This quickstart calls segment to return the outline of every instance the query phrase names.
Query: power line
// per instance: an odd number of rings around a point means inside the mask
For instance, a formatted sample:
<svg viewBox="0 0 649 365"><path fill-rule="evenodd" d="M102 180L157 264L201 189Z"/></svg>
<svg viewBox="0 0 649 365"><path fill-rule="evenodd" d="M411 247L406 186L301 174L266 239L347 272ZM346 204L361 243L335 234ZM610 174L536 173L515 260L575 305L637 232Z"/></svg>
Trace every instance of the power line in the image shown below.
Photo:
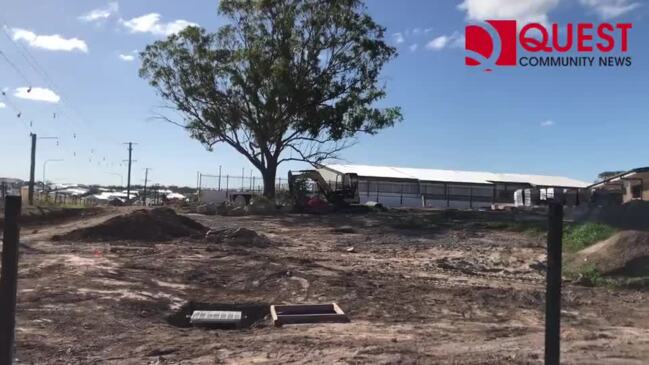
<svg viewBox="0 0 649 365"><path fill-rule="evenodd" d="M97 140L102 140L106 143L109 143L101 137L101 134L98 134L90 128L90 124L83 118L79 112L66 102L61 93L62 89L53 79L42 65L38 61L29 50L29 49L20 43L15 41L9 34L7 30L8 28L6 20L0 16L0 22L3 22L2 31L5 37L9 40L31 68L42 78L50 89L59 94L61 98L60 102L61 108L65 107L69 113L68 114L73 115L87 127L89 127L89 129ZM28 78L24 77L26 82L33 86L35 84L30 82ZM17 72L20 72L20 70L16 67ZM59 113L63 115L67 113ZM70 120L74 122L74 118ZM20 73L24 76L24 73Z"/></svg>
<svg viewBox="0 0 649 365"><path fill-rule="evenodd" d="M60 89L53 81L49 76L45 70L38 62L35 57L31 54L27 48L21 44L17 42L11 37L7 31L7 24L5 20L0 15L0 20L3 24L2 31L7 39L12 43L21 55L27 62L43 79L48 85L52 89Z"/></svg>
<svg viewBox="0 0 649 365"><path fill-rule="evenodd" d="M2 94L4 98L4 102L5 104L10 106L17 114L18 119L19 118L22 116L22 112L21 111L7 96L5 91L2 91Z"/></svg>
<svg viewBox="0 0 649 365"><path fill-rule="evenodd" d="M79 134L77 128L87 129L94 138L95 141L100 141L110 145L116 144L108 141L104 138L102 134L95 130L78 111L69 104L64 101L66 100L61 93L61 88L54 80L43 66L39 62L26 46L21 43L14 40L9 33L6 21L0 15L0 22L2 22L2 33L14 47L30 68L31 67L35 72L37 77L43 80L48 87L58 94L61 98L59 105L55 107L55 111L52 113L53 119L57 119L57 111L58 109L59 119L61 114L68 114L73 118L65 118L76 125L72 131L72 138L70 142L75 144L74 151L69 150L65 142L62 148L76 159L81 151L78 147L79 140L78 139ZM0 54L14 71L27 83L30 89L35 83L31 82L29 77L23 72L19 66L8 57L6 53L0 51ZM5 92L2 92L7 104L16 111L18 119L25 114L12 102L9 99ZM109 163L105 158L102 160L97 160L97 166L106 165L107 167ZM49 130L47 122L38 125L45 130ZM91 157L88 162L93 165L93 158ZM32 130L33 125L30 119L30 130Z"/></svg>
<svg viewBox="0 0 649 365"><path fill-rule="evenodd" d="M6 54L2 51L0 49L0 54L3 58L16 72L26 83L30 84L29 80L28 79L24 73L20 70L14 62L10 60Z"/></svg>

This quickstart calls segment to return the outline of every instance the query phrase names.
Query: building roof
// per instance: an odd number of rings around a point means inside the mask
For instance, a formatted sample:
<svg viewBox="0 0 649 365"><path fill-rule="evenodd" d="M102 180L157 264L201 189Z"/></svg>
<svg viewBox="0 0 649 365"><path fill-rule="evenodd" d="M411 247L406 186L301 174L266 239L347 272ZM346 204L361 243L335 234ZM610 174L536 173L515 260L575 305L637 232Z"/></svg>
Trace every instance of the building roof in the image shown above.
<svg viewBox="0 0 649 365"><path fill-rule="evenodd" d="M341 173L355 173L360 176L367 177L416 180L423 181L448 182L478 184L508 183L527 184L538 186L576 188L583 188L588 187L590 183L577 180L565 177L554 176L500 173L448 170L392 167L386 166L352 165L343 164L334 164L323 166L326 168Z"/></svg>
<svg viewBox="0 0 649 365"><path fill-rule="evenodd" d="M632 178L636 175L645 174L649 172L649 167L640 167L610 177L603 180L590 185L589 188L600 188L612 183L616 183L622 180Z"/></svg>

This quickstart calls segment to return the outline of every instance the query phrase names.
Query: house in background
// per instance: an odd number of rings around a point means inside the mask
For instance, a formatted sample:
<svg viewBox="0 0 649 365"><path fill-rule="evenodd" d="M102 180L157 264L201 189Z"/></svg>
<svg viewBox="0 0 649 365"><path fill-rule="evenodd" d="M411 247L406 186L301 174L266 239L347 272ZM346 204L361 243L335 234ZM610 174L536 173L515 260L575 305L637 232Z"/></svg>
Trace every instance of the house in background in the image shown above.
<svg viewBox="0 0 649 365"><path fill-rule="evenodd" d="M588 188L593 194L594 199L603 200L608 200L612 202L623 203L635 200L644 200L649 201L649 167L642 167L618 174L591 185Z"/></svg>

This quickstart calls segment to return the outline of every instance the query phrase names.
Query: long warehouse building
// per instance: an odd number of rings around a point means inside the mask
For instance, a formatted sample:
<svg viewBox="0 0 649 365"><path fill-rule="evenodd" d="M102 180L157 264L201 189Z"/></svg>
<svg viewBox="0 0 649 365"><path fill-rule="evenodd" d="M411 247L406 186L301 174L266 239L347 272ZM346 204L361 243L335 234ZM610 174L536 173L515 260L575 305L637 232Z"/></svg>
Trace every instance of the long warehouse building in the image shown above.
<svg viewBox="0 0 649 365"><path fill-rule="evenodd" d="M589 183L565 177L537 175L464 171L360 165L334 164L323 166L317 170L331 185L341 181L343 174L353 173L359 176L359 191L361 203L372 201L377 202L389 207L418 207L467 209L489 207L495 204L512 204L514 192L519 189L528 188L548 188L581 189L588 187Z"/></svg>

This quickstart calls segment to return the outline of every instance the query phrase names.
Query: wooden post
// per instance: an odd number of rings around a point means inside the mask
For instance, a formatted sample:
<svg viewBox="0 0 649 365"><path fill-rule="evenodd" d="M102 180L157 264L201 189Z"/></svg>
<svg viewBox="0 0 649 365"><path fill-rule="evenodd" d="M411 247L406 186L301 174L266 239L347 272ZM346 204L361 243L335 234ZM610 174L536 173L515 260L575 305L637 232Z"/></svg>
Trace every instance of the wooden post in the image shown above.
<svg viewBox="0 0 649 365"><path fill-rule="evenodd" d="M545 335L545 365L558 365L560 362L560 325L561 291L561 281L563 218L563 204L556 202L549 203L548 218L547 259L546 296L546 313L545 320L546 324Z"/></svg>
<svg viewBox="0 0 649 365"><path fill-rule="evenodd" d="M29 205L33 205L34 196L35 176L35 169L36 151L37 135L33 133L30 133L31 141L31 156L30 173L30 177L28 191L28 199Z"/></svg>
<svg viewBox="0 0 649 365"><path fill-rule="evenodd" d="M17 196L7 196L5 202L5 217L1 273L0 282L0 364L6 364L11 365L14 357L13 347L15 332L15 320L16 306L19 238L19 219L21 211L21 197Z"/></svg>

